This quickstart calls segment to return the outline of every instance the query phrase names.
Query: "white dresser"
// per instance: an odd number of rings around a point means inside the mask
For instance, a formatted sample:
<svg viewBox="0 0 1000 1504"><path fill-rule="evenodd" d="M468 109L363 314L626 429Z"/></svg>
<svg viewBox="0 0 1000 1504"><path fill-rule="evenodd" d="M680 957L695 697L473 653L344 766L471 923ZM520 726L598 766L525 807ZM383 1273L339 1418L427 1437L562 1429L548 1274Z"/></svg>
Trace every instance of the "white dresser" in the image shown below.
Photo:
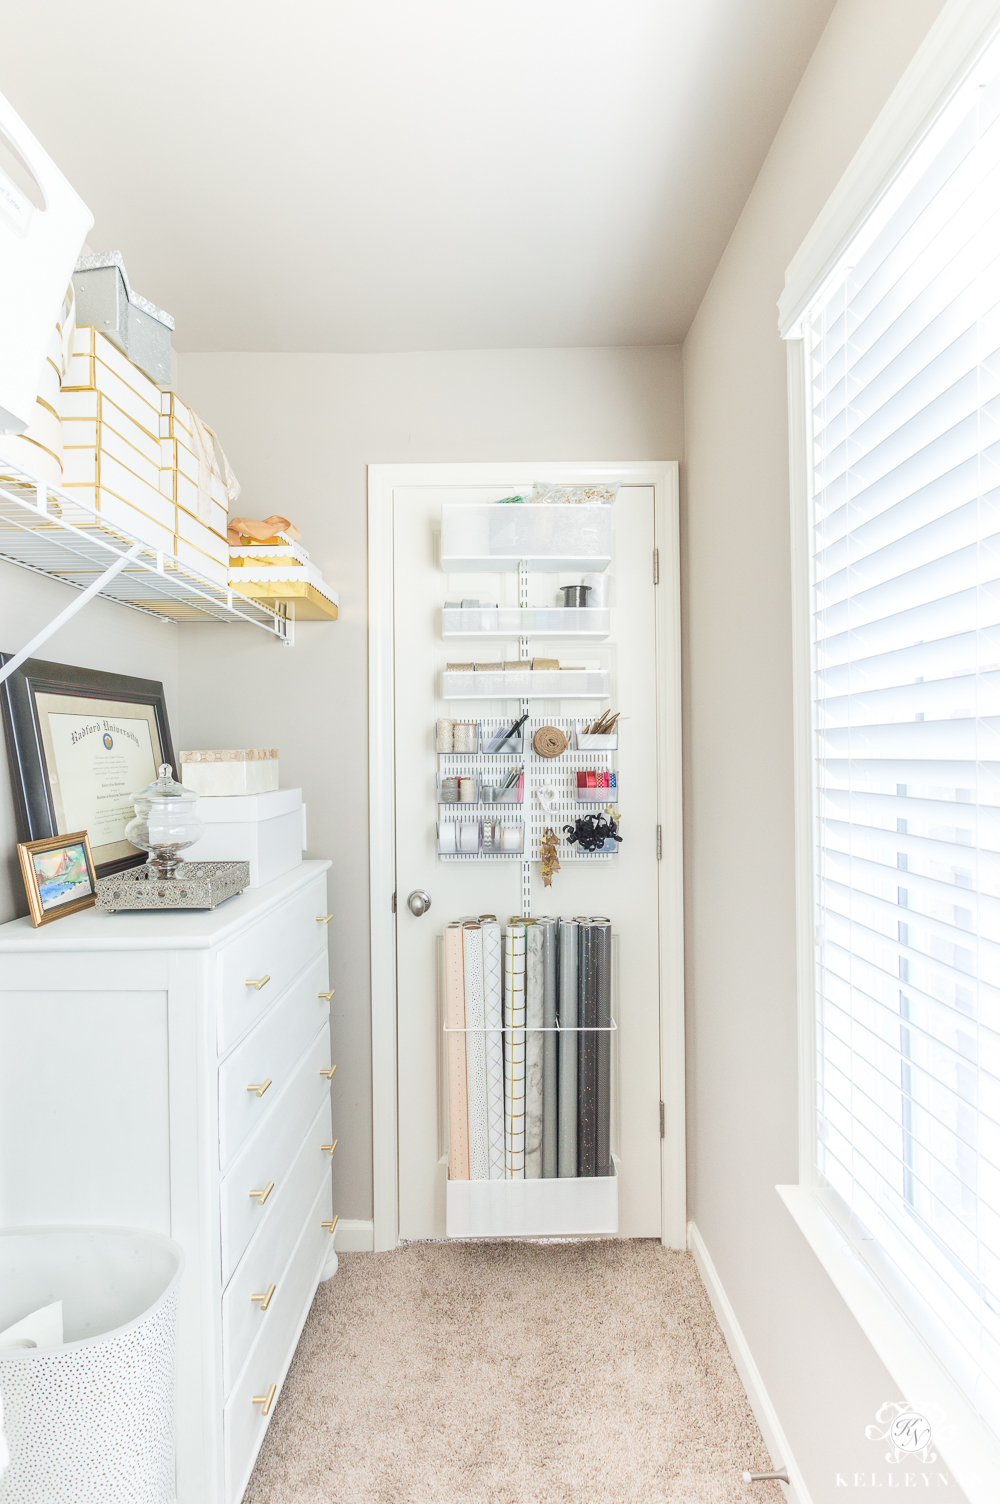
<svg viewBox="0 0 1000 1504"><path fill-rule="evenodd" d="M331 1190L332 1122L326 888L327 862L309 861L281 878L208 911L104 915L91 910L33 929L27 918L0 927L0 1224L85 1223L149 1227L177 1239L187 1255L179 1300L177 1408L177 1495L179 1504L239 1504L319 1280L334 1272Z"/></svg>

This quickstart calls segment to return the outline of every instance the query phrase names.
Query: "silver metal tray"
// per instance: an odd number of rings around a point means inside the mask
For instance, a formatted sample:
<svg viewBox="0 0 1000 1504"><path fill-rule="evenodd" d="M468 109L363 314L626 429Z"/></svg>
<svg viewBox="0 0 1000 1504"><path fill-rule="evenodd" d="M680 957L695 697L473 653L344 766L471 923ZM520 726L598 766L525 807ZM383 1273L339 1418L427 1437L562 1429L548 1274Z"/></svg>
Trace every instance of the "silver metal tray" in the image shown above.
<svg viewBox="0 0 1000 1504"><path fill-rule="evenodd" d="M212 909L226 899L236 895L249 886L249 863L244 861L227 862L182 862L172 880L155 877L148 866L137 867L97 880L95 905L98 910L111 913L122 910Z"/></svg>

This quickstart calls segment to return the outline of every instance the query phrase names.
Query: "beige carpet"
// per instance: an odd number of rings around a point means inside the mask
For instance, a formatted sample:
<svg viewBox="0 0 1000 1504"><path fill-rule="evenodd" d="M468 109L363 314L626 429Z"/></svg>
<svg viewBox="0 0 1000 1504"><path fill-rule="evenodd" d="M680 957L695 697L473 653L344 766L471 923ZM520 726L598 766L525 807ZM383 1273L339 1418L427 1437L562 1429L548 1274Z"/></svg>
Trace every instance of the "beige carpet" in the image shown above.
<svg viewBox="0 0 1000 1504"><path fill-rule="evenodd" d="M497 1243L413 1244L385 1254L342 1254L340 1271L319 1290L245 1497L245 1504L564 1504L774 1504L781 1496L777 1483L742 1484L742 1470L766 1470L771 1464L691 1255L665 1251L654 1241L563 1244Z"/></svg>

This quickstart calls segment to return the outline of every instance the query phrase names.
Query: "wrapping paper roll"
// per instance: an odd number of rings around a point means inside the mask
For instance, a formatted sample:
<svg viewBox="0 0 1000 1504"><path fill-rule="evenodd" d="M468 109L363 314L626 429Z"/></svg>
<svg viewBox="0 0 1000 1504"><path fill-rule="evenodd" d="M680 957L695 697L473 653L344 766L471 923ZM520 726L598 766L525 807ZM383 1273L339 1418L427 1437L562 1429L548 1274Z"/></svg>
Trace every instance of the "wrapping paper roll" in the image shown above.
<svg viewBox="0 0 1000 1504"><path fill-rule="evenodd" d="M504 1077L502 950L500 927L494 916L481 916L486 1034L486 1083L488 1122L489 1174L491 1179L505 1179Z"/></svg>
<svg viewBox="0 0 1000 1504"><path fill-rule="evenodd" d="M525 1178L542 1178L543 1081L543 1061L544 975L543 952L545 926L530 921L526 934L525 1000L526 1006L525 1125Z"/></svg>
<svg viewBox="0 0 1000 1504"><path fill-rule="evenodd" d="M591 930L595 955L596 992L596 1022L599 1031L596 1036L596 1121L595 1172L597 1176L609 1176L612 1172L610 1135L611 1113L611 969L611 924L607 918L593 918Z"/></svg>
<svg viewBox="0 0 1000 1504"><path fill-rule="evenodd" d="M472 1180L486 1180L490 1177L488 1113L486 1074L486 1050L482 931L479 921L463 925L464 973L468 1094L470 1176Z"/></svg>
<svg viewBox="0 0 1000 1504"><path fill-rule="evenodd" d="M506 1179L524 1178L525 1002L525 928L523 921L513 920L507 926L504 945L504 997L505 1139Z"/></svg>
<svg viewBox="0 0 1000 1504"><path fill-rule="evenodd" d="M455 1180L470 1180L470 1170L467 1094L466 1037L465 1033L448 1033L447 1041L449 1123L449 1178ZM452 1030L465 1030L463 932L459 922L447 925L444 934L444 944L447 1029Z"/></svg>
<svg viewBox="0 0 1000 1504"><path fill-rule="evenodd" d="M594 927L588 919L580 924L579 977L578 989L580 1028L578 1054L578 1174L582 1177L593 1177L596 1173L596 1111L597 1037L594 1031L597 1012L597 983Z"/></svg>
<svg viewBox="0 0 1000 1504"><path fill-rule="evenodd" d="M558 1174L558 1050L559 1038L555 1031L558 1001L557 981L558 963L558 920L546 917L537 922L543 933L543 1022L546 1032L542 1034L543 1047L542 1172L542 1178L556 1178Z"/></svg>
<svg viewBox="0 0 1000 1504"><path fill-rule="evenodd" d="M558 1140L558 1173L560 1177L577 1177L578 1034L574 1032L578 1024L578 1008L577 1004L579 925L577 920L561 920L559 927L559 1024L566 1032L558 1034L559 1056L558 1091L559 1111Z"/></svg>

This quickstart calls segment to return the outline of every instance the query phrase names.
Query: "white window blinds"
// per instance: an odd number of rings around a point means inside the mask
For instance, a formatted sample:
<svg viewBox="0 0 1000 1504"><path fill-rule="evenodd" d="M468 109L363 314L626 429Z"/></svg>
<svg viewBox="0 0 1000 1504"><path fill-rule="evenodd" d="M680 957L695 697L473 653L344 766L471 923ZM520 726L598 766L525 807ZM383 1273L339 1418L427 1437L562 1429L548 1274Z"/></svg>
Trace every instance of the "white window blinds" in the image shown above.
<svg viewBox="0 0 1000 1504"><path fill-rule="evenodd" d="M813 659L816 844L816 1145L818 1174L842 1202L920 1328L992 1428L1000 1434L1000 258L1000 64L995 45L862 231L804 321L813 446Z"/></svg>

